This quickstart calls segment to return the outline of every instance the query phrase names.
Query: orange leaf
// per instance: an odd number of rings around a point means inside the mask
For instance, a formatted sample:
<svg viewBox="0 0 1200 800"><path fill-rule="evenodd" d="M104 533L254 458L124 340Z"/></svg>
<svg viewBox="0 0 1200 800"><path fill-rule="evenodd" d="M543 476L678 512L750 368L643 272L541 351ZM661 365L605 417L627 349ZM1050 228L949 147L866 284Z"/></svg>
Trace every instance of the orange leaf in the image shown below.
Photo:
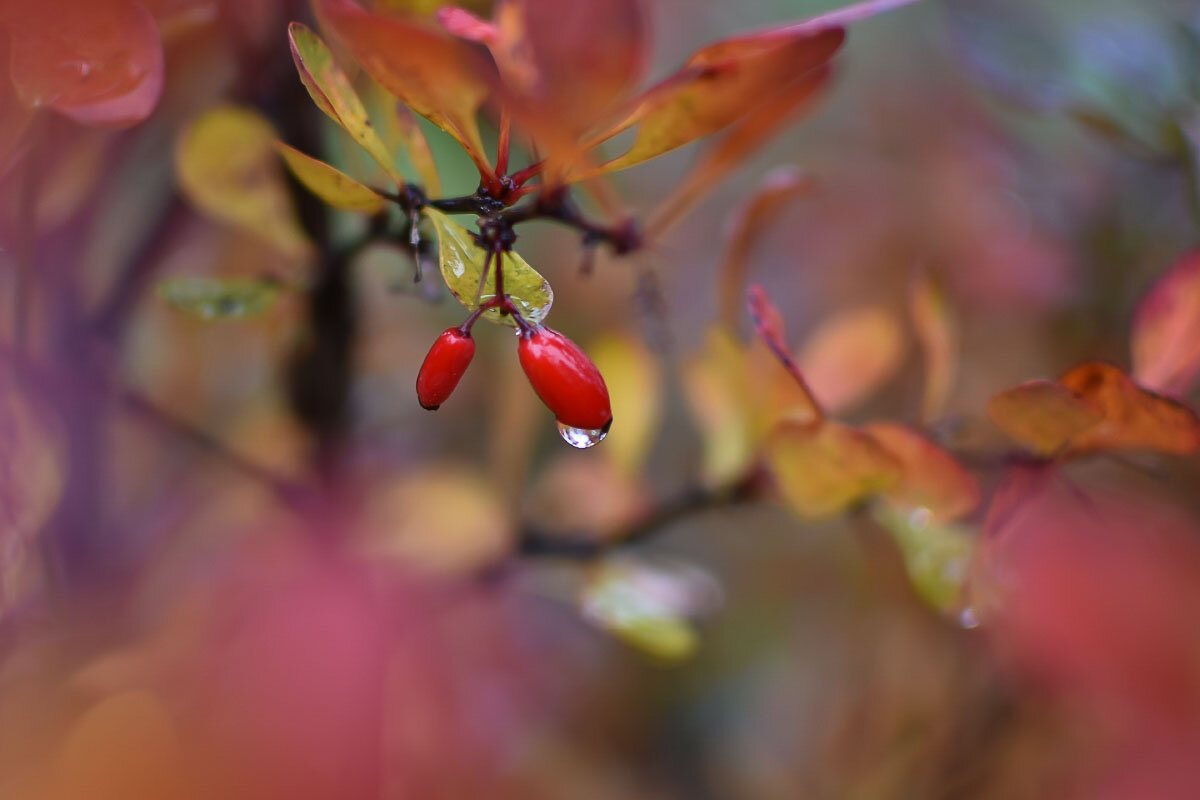
<svg viewBox="0 0 1200 800"><path fill-rule="evenodd" d="M772 171L734 216L726 240L724 256L718 269L716 293L721 322L730 330L736 330L741 307L739 300L743 295L742 287L748 270L750 254L766 229L772 225L791 199L810 190L812 183L811 179L792 167L784 167Z"/></svg>
<svg viewBox="0 0 1200 800"><path fill-rule="evenodd" d="M1010 436L1030 446L1039 454L1082 453L1103 450L1151 450L1180 454L1189 453L1200 447L1200 424L1194 412L1179 403L1139 387L1122 371L1110 365L1099 363L1085 363L1074 368L1057 383L1032 381L993 397L988 408L990 416Z"/></svg>
<svg viewBox="0 0 1200 800"><path fill-rule="evenodd" d="M894 504L907 509L927 509L935 522L946 522L962 517L975 509L980 499L980 488L974 477L949 453L917 432L902 425L884 422L870 424L863 429L894 458L899 462L902 471L898 482L887 494L887 498Z"/></svg>
<svg viewBox="0 0 1200 800"><path fill-rule="evenodd" d="M406 19L369 13L349 0L313 0L320 18L337 36L362 66L377 82L407 105L457 139L475 163L482 176L493 177L493 171L484 152L476 116L487 94L489 66L470 46L434 29Z"/></svg>
<svg viewBox="0 0 1200 800"><path fill-rule="evenodd" d="M817 518L834 515L864 500L873 494L891 489L902 476L901 465L872 436L839 423L826 421L815 425L784 421L771 432L766 443L766 458L783 498L800 517Z"/></svg>
<svg viewBox="0 0 1200 800"><path fill-rule="evenodd" d="M634 125L638 127L633 145L625 154L601 166L598 172L611 172L641 163L720 130L757 108L786 84L825 64L839 49L844 39L844 30L835 27L791 36L780 36L773 32L742 36L713 43L696 52L679 72L649 90L639 98L633 111L612 129L596 139L596 144Z"/></svg>
<svg viewBox="0 0 1200 800"><path fill-rule="evenodd" d="M814 396L803 374L792 358L786 342L781 314L770 300L761 285L751 285L747 291L748 305L757 332L763 341L792 377L802 393L803 401L810 407L802 410L802 414L818 421L824 416L821 406Z"/></svg>
<svg viewBox="0 0 1200 800"><path fill-rule="evenodd" d="M1065 386L1051 381L1036 380L1027 382L992 397L987 406L989 417L1010 437L1028 446L1038 455L1050 455L1062 452L1082 432L1099 424L1103 418L1102 414Z"/></svg>
<svg viewBox="0 0 1200 800"><path fill-rule="evenodd" d="M819 402L829 410L846 409L858 403L895 375L904 357L905 345L903 329L893 313L882 307L871 307L844 312L823 323L807 340L798 357L800 367Z"/></svg>
<svg viewBox="0 0 1200 800"><path fill-rule="evenodd" d="M810 107L828 85L831 72L828 67L823 67L792 83L772 96L732 125L720 140L703 154L674 192L661 205L647 225L648 230L659 234L679 219L720 182L722 178L761 146L798 114Z"/></svg>
<svg viewBox="0 0 1200 800"><path fill-rule="evenodd" d="M598 144L635 125L639 126L631 150L599 168L605 173L637 164L724 128L756 108L787 85L830 61L845 39L844 25L908 4L916 0L872 0L802 22L729 38L707 45L692 55L681 70L639 96L630 114L590 144Z"/></svg>
<svg viewBox="0 0 1200 800"><path fill-rule="evenodd" d="M1122 371L1110 365L1099 363L1086 363L1075 368L1062 377L1061 383L1098 411L1102 417L1101 424L1088 428L1075 437L1070 449L1077 451L1109 449L1143 449L1180 454L1190 453L1200 447L1200 421L1190 409L1172 400L1139 387Z"/></svg>
<svg viewBox="0 0 1200 800"><path fill-rule="evenodd" d="M1146 388L1176 396L1185 395L1200 374L1200 249L1184 255L1154 284L1139 304L1133 320L1131 342L1134 380Z"/></svg>
<svg viewBox="0 0 1200 800"><path fill-rule="evenodd" d="M910 294L910 309L918 343L923 354L925 373L921 412L921 419L926 422L936 419L943 411L954 382L959 354L959 334L957 322L943 286L929 274L920 274L914 282Z"/></svg>
<svg viewBox="0 0 1200 800"><path fill-rule="evenodd" d="M7 4L0 17L11 38L10 73L21 101L30 108L49 107L83 124L122 126L133 124L148 117L156 105L163 87L164 67L162 46L153 16L136 0L42 0Z"/></svg>

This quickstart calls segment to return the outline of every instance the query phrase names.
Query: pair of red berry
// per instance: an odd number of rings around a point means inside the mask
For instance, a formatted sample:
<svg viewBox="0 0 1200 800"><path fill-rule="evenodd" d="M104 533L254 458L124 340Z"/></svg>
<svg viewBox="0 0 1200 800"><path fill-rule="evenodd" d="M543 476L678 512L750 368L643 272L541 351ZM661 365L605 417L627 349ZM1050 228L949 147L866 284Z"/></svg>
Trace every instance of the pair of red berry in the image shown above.
<svg viewBox="0 0 1200 800"><path fill-rule="evenodd" d="M519 325L518 355L522 367L536 394L555 415L563 438L575 447L591 446L604 437L613 421L607 387L597 366L574 342L553 329L526 324ZM434 343L421 366L416 385L419 403L426 409L435 410L448 398L463 376L474 355L476 345L469 330L477 315L473 315L466 323L443 332Z"/></svg>

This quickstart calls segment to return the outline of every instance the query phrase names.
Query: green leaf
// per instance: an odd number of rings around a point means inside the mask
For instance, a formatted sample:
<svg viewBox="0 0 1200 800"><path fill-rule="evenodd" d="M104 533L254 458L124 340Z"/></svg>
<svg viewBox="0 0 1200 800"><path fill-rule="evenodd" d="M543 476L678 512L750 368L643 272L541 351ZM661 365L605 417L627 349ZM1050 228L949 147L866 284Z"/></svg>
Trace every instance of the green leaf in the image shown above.
<svg viewBox="0 0 1200 800"><path fill-rule="evenodd" d="M272 308L282 288L278 283L261 279L241 278L177 277L164 280L159 284L158 291L163 300L174 308L195 317L209 321L251 318L261 316Z"/></svg>
<svg viewBox="0 0 1200 800"><path fill-rule="evenodd" d="M485 250L476 245L468 230L439 211L426 207L422 211L436 229L439 246L439 266L447 286L456 299L466 308L473 311L482 303L495 297L495 270L491 269L480 293L480 280L487 255ZM540 324L547 316L553 303L553 292L547 280L515 252L508 252L503 256L504 289L524 319L533 324ZM497 324L516 325L510 317L501 315L493 308L483 314L483 318Z"/></svg>
<svg viewBox="0 0 1200 800"><path fill-rule="evenodd" d="M917 594L934 609L946 613L960 612L964 602L963 586L967 578L976 540L963 526L935 523L928 514L903 512L890 508L878 507L873 514L875 520L891 534L902 556L906 571Z"/></svg>
<svg viewBox="0 0 1200 800"><path fill-rule="evenodd" d="M677 662L692 657L699 645L699 637L691 619L711 613L720 602L720 588L708 573L685 565L658 566L628 561L613 561L599 565L588 577L582 589L581 604L584 615L590 622L610 632L632 647L660 660Z"/></svg>
<svg viewBox="0 0 1200 800"><path fill-rule="evenodd" d="M388 176L401 185L406 182L390 153L373 126L362 102L347 77L334 61L332 53L322 40L311 30L301 23L294 22L289 25L289 39L294 60L301 79L317 106L344 129L383 169Z"/></svg>
<svg viewBox="0 0 1200 800"><path fill-rule="evenodd" d="M328 164L307 155L281 142L277 142L275 147L292 173L303 185L329 205L340 209L371 214L376 214L384 208L385 200L375 191Z"/></svg>

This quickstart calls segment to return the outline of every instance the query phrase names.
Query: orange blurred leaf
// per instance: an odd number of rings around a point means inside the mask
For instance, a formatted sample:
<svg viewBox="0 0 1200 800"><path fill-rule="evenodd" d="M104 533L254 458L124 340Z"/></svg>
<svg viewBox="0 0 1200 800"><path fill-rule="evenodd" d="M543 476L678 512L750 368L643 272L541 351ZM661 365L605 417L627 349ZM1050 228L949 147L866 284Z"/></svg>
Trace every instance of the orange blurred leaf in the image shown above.
<svg viewBox="0 0 1200 800"><path fill-rule="evenodd" d="M1157 280L1140 302L1134 316L1131 335L1132 375L1139 384L1149 389L1176 396L1185 395L1200 374L1200 251L1192 251L1182 257L1163 275Z"/></svg>
<svg viewBox="0 0 1200 800"><path fill-rule="evenodd" d="M914 282L910 294L910 311L917 338L924 360L924 385L920 419L927 422L937 419L944 409L956 376L959 354L959 334L957 322L944 287L940 282L927 273L921 273Z"/></svg>
<svg viewBox="0 0 1200 800"><path fill-rule="evenodd" d="M980 499L980 490L977 480L951 454L916 431L896 423L880 422L867 425L863 430L879 444L900 464L901 474L897 483L886 494L887 499L895 505L907 510L927 510L933 522L942 523L958 519L976 509Z"/></svg>
<svg viewBox="0 0 1200 800"><path fill-rule="evenodd" d="M797 515L807 518L819 518L831 516L865 500L871 495L892 489L902 477L902 465L869 434L832 421L805 424L784 420L767 436L766 458L783 498Z"/></svg>
<svg viewBox="0 0 1200 800"><path fill-rule="evenodd" d="M751 197L742 205L732 217L726 237L724 254L717 273L716 296L720 310L720 321L730 330L736 330L741 310L741 299L744 294L743 286L748 271L750 254L767 229L773 224L792 199L809 191L813 181L794 167L780 167L768 174Z"/></svg>
<svg viewBox="0 0 1200 800"><path fill-rule="evenodd" d="M768 297L764 289L758 284L749 287L747 291L748 306L758 335L788 372L801 391L803 401L808 407L797 410L802 414L814 420L821 420L824 415L822 407L814 396L802 372L793 359L787 346L781 314Z"/></svg>
<svg viewBox="0 0 1200 800"><path fill-rule="evenodd" d="M864 399L894 376L902 363L905 351L905 336L900 322L892 312L882 307L870 307L844 312L824 322L809 336L797 358L801 370L807 378L814 394L823 407L832 411L849 408Z"/></svg>
<svg viewBox="0 0 1200 800"><path fill-rule="evenodd" d="M392 180L402 185L405 181L384 144L375 130L364 106L347 77L335 62L332 52L316 34L301 23L293 22L289 25L288 32L292 55L302 82L318 107L344 129L383 169Z"/></svg>
<svg viewBox="0 0 1200 800"><path fill-rule="evenodd" d="M1170 399L1140 388L1125 373L1113 366L1101 363L1087 363L1073 369L1061 378L1061 383L1101 413L1102 422L1079 433L1071 444L1071 449L1077 451L1112 449L1143 449L1180 454L1190 453L1200 447L1200 421L1192 410Z"/></svg>
<svg viewBox="0 0 1200 800"><path fill-rule="evenodd" d="M634 110L611 130L597 139L599 143L634 125L638 126L633 145L626 153L602 165L597 172L611 172L641 163L725 128L769 100L784 85L825 64L839 49L844 39L844 30L835 26L786 36L773 32L745 35L713 43L694 53L679 72L650 89L637 100Z"/></svg>
<svg viewBox="0 0 1200 800"><path fill-rule="evenodd" d="M1027 382L993 396L986 407L989 417L1010 437L1028 446L1038 455L1051 455L1063 452L1080 433L1099 424L1103 415L1065 386L1051 381L1036 380Z"/></svg>
<svg viewBox="0 0 1200 800"><path fill-rule="evenodd" d="M385 206L385 199L372 189L362 184L328 164L311 157L281 142L277 142L276 147L292 174L307 188L329 205L340 209L371 214L379 213Z"/></svg>
<svg viewBox="0 0 1200 800"><path fill-rule="evenodd" d="M162 92L164 73L163 48L153 16L136 0L42 0L38 2L6 3L0 14L0 21L11 39L10 74L21 101L30 108L51 108L83 124L124 126L140 122L151 114Z"/></svg>
<svg viewBox="0 0 1200 800"><path fill-rule="evenodd" d="M494 175L481 141L476 115L488 92L486 79L489 67L470 45L457 40L438 30L407 19L370 13L348 0L313 0L319 17L336 35L373 79L407 105L458 140L473 160L483 176Z"/></svg>
<svg viewBox="0 0 1200 800"><path fill-rule="evenodd" d="M703 153L671 195L657 208L647 226L647 230L660 234L687 213L733 169L737 167L798 114L810 107L828 85L831 74L829 67L822 67L783 88L730 126L722 138Z"/></svg>
<svg viewBox="0 0 1200 800"><path fill-rule="evenodd" d="M275 150L276 134L270 123L257 111L231 106L223 106L208 111L189 125L178 141L175 157L175 167L181 189L193 204L211 217L233 225L271 244L288 257L299 259L310 254L310 245L295 216Z"/></svg>
<svg viewBox="0 0 1200 800"><path fill-rule="evenodd" d="M1119 369L1107 364L1093 362L1079 365L1063 376L1059 383L1032 381L993 397L988 406L989 415L1011 437L1029 446L1038 454L1045 455L1129 449L1185 454L1200 448L1200 421L1190 409L1170 399L1141 388Z"/></svg>

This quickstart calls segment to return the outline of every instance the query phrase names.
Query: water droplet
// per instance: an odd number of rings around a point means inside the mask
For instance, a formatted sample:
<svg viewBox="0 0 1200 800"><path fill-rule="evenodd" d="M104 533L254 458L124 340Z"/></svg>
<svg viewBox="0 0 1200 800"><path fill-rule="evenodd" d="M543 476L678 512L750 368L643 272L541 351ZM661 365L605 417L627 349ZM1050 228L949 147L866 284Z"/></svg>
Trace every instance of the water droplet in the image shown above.
<svg viewBox="0 0 1200 800"><path fill-rule="evenodd" d="M979 627L981 623L975 611L972 607L967 607L961 611L959 618L959 622L962 627L966 629L974 629Z"/></svg>
<svg viewBox="0 0 1200 800"><path fill-rule="evenodd" d="M561 422L556 422L561 438L571 446L580 449L589 448L597 444L607 436L607 429L588 429L569 426Z"/></svg>

